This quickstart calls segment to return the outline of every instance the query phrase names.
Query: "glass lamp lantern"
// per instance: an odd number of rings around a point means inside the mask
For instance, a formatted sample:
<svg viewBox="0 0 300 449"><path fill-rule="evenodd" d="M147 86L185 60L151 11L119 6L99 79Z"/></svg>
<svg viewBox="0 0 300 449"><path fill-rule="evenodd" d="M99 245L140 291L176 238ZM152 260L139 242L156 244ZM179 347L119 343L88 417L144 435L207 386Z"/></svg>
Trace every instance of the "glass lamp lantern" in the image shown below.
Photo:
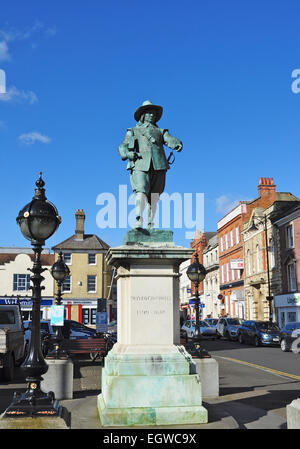
<svg viewBox="0 0 300 449"><path fill-rule="evenodd" d="M45 189L43 188L45 184L40 174L40 176L36 183L35 195L30 203L29 203L20 211L16 220L20 228L22 233L26 239L31 241L33 244L38 243L43 245L46 240L53 235L61 222L61 219L58 214L57 208L52 203L48 201L45 195Z"/></svg>

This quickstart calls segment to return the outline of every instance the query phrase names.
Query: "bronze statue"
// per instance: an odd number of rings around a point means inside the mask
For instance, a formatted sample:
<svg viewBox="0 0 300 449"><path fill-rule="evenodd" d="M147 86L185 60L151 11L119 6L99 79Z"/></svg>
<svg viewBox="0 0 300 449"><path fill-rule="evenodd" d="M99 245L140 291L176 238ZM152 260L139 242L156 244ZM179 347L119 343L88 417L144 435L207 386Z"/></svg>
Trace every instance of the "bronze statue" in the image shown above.
<svg viewBox="0 0 300 449"><path fill-rule="evenodd" d="M156 124L162 115L163 108L157 105L153 105L150 101L146 101L135 111L134 118L138 122L136 126L128 129L125 137L118 149L119 153L123 160L128 159L127 170L130 170L130 180L133 192L135 193L135 208L136 216L135 229L143 228L143 212L146 206L147 224L147 230L153 229L153 221L159 196L164 192L166 172L171 166L170 156L167 160L163 146L164 145L178 152L182 150L182 142L178 139L170 135L167 129L159 128Z"/></svg>

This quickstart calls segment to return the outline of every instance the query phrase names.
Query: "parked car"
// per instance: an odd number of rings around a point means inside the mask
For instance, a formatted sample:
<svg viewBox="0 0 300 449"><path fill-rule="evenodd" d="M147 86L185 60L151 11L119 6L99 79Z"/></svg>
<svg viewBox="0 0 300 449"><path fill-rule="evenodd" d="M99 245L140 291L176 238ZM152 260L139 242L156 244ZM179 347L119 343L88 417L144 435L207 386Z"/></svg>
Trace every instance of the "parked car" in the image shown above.
<svg viewBox="0 0 300 449"><path fill-rule="evenodd" d="M26 354L25 350L24 329L20 306L18 305L0 305L0 378L2 378L6 381L11 381L14 377L14 371L15 367L20 365L24 359Z"/></svg>
<svg viewBox="0 0 300 449"><path fill-rule="evenodd" d="M91 328L76 321L72 320L66 320L64 321L63 334L64 338L70 339L85 338L96 337L97 332L96 329Z"/></svg>
<svg viewBox="0 0 300 449"><path fill-rule="evenodd" d="M96 337L96 329L91 328L73 320L65 320L62 330L63 337L66 339L72 339L85 338ZM46 356L53 343L52 338L56 332L50 323L50 320L41 320L40 322L41 330L40 328L42 352ZM25 335L25 339L27 348L28 350L30 340L31 332L31 321L24 321Z"/></svg>
<svg viewBox="0 0 300 449"><path fill-rule="evenodd" d="M210 337L215 338L216 336L216 332L215 328L211 327L206 321L202 320L199 321L200 327L200 336L203 337ZM193 338L196 334L196 324L195 320L186 320L181 328L182 332L180 333L186 332L188 338Z"/></svg>
<svg viewBox="0 0 300 449"><path fill-rule="evenodd" d="M238 335L238 329L242 322L242 320L238 318L223 317L218 320L218 322L216 326L216 333L218 338L223 337L225 337L230 340L236 340Z"/></svg>
<svg viewBox="0 0 300 449"><path fill-rule="evenodd" d="M238 339L241 344L244 343L254 344L255 346L266 345L280 345L280 330L277 324L272 322L266 321L259 321L247 320L239 327L238 334Z"/></svg>
<svg viewBox="0 0 300 449"><path fill-rule="evenodd" d="M291 350L292 350L292 344L299 338L300 334L300 322L292 322L287 324L286 324L284 328L281 330L279 338L280 340L280 344L282 351L287 352ZM296 348L294 349L298 348L297 344L295 344Z"/></svg>
<svg viewBox="0 0 300 449"><path fill-rule="evenodd" d="M204 322L205 321L206 322L212 327L216 329L217 324L218 322L218 318L205 318Z"/></svg>
<svg viewBox="0 0 300 449"><path fill-rule="evenodd" d="M40 324L41 347L44 355L46 355L49 349L50 344L51 336L54 335L54 330L51 325L49 320L42 320L41 319ZM31 337L31 325L32 321L27 320L25 321L24 322L24 326L25 334L24 334L26 349L26 354L28 350Z"/></svg>

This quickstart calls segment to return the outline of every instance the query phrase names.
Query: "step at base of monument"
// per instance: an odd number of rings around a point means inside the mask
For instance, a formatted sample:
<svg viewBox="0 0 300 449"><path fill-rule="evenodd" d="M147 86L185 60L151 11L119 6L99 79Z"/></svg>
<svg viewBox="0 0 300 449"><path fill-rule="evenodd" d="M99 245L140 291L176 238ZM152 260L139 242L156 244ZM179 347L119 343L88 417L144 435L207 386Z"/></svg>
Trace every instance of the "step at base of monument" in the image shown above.
<svg viewBox="0 0 300 449"><path fill-rule="evenodd" d="M189 424L204 424L208 422L207 410L202 405L186 407L143 407L121 408L107 408L101 393L98 397L98 410L102 426L106 427L127 426L125 427L136 426L155 426Z"/></svg>

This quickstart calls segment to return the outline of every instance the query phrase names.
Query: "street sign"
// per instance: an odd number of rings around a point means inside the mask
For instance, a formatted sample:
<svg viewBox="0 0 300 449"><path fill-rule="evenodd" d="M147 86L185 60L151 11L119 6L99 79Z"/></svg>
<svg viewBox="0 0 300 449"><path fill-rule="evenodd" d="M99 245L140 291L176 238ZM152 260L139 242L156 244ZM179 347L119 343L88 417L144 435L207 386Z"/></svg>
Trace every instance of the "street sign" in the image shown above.
<svg viewBox="0 0 300 449"><path fill-rule="evenodd" d="M191 293L191 288L187 288L187 293Z"/></svg>
<svg viewBox="0 0 300 449"><path fill-rule="evenodd" d="M52 305L50 308L50 315L51 319L50 320L50 324L53 326L63 326L64 324L64 306L62 305Z"/></svg>
<svg viewBox="0 0 300 449"><path fill-rule="evenodd" d="M99 332L107 332L107 312L96 312L96 331Z"/></svg>

